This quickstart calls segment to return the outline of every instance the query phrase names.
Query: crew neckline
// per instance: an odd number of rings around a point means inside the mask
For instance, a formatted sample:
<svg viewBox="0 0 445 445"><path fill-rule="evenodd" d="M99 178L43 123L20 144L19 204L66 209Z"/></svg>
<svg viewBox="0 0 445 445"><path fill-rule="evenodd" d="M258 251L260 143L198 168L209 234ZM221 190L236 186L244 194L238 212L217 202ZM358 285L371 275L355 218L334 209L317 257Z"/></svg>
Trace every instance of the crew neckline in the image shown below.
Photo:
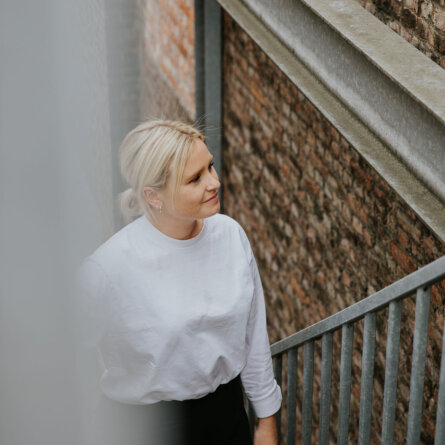
<svg viewBox="0 0 445 445"><path fill-rule="evenodd" d="M168 245L181 248L188 247L195 244L201 240L205 235L207 231L207 218L203 218L203 225L199 233L190 239L182 240L177 239L170 237L166 235L154 226L150 221L145 214L140 217L143 225L149 234L151 238L159 243L168 244Z"/></svg>

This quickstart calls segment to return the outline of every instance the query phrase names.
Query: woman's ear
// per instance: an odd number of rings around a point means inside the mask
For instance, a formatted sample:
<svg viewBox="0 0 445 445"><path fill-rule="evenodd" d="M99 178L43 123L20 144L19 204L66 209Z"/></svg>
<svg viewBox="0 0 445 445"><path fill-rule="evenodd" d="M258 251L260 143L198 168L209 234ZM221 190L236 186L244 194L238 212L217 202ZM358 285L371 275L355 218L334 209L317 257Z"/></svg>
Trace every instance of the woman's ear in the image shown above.
<svg viewBox="0 0 445 445"><path fill-rule="evenodd" d="M146 202L151 206L157 208L161 207L163 203L162 202L156 189L152 187L148 186L147 186L143 188L143 195Z"/></svg>

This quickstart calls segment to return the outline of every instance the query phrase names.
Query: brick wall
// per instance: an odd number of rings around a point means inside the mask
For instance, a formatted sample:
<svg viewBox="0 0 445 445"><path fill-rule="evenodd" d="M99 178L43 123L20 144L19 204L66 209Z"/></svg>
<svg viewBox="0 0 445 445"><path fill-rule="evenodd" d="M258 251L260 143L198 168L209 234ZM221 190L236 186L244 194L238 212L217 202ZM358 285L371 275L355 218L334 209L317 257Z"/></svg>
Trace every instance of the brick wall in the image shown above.
<svg viewBox="0 0 445 445"><path fill-rule="evenodd" d="M194 0L140 0L141 15L143 23L141 57L142 73L142 92L141 105L143 117L160 117L190 121L194 120L195 114L194 13Z"/></svg>
<svg viewBox="0 0 445 445"><path fill-rule="evenodd" d="M445 254L445 247L386 183L333 127L226 13L224 17L223 152L223 192L224 212L236 218L244 227L251 241L261 273L267 302L270 340L274 342L339 310L382 288L422 266ZM437 394L442 331L444 316L445 284L433 287L424 412L426 426L422 432L422 443L430 443L434 432L435 404L431 401ZM413 300L409 299L404 306L402 330L399 387L402 394L397 406L398 424L395 443L400 443L405 430L407 411L413 324ZM381 412L385 355L386 314L378 316L378 337L374 407ZM350 439L356 441L358 433L358 410L360 382L354 377L352 404ZM361 356L359 350L362 325L356 331L353 364L355 375L360 368ZM339 378L339 343L341 335L337 333L334 351L333 381ZM380 432L380 417L373 418L372 443L376 443ZM338 385L333 384L332 414L335 425ZM320 345L316 345L316 366L319 366Z"/></svg>
<svg viewBox="0 0 445 445"><path fill-rule="evenodd" d="M431 59L445 69L445 0L356 0L369 11L374 15Z"/></svg>

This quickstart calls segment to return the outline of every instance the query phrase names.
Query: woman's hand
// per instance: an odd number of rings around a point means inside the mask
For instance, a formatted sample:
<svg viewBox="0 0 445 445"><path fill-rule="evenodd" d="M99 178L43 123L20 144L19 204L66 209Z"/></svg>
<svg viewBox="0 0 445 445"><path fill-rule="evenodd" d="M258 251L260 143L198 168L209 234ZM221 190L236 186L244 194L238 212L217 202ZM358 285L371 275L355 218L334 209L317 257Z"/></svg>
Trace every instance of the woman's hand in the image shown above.
<svg viewBox="0 0 445 445"><path fill-rule="evenodd" d="M255 429L254 436L254 445L278 445L278 441L276 423L276 417L277 416L273 415L265 418L259 418L258 423Z"/></svg>

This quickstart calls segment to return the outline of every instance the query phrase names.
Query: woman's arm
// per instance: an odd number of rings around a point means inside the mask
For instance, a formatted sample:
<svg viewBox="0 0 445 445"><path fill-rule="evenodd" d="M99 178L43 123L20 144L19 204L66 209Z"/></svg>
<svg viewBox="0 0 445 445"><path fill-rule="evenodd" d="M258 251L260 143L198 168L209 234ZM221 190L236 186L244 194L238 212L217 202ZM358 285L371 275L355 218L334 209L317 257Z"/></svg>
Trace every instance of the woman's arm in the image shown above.
<svg viewBox="0 0 445 445"><path fill-rule="evenodd" d="M241 373L241 379L246 395L252 406L258 420L254 436L254 445L278 445L275 413L280 409L282 397L280 389L274 377L270 347L266 324L266 315L264 295L257 265L247 237L240 226L241 239L249 262L251 278L253 282L253 296L246 331L246 343L247 349L246 364Z"/></svg>
<svg viewBox="0 0 445 445"><path fill-rule="evenodd" d="M258 423L255 429L254 438L254 445L278 445L278 440L276 424L276 417L277 416L273 415L268 417L258 419Z"/></svg>
<svg viewBox="0 0 445 445"><path fill-rule="evenodd" d="M251 271L254 287L254 293L247 326L246 335L247 354L245 366L241 372L241 379L247 397L251 403L258 418L266 418L271 416L277 412L280 408L282 398L281 391L276 382L273 371L269 339L266 326L266 317L264 296L258 270L255 259L252 254L250 263Z"/></svg>

